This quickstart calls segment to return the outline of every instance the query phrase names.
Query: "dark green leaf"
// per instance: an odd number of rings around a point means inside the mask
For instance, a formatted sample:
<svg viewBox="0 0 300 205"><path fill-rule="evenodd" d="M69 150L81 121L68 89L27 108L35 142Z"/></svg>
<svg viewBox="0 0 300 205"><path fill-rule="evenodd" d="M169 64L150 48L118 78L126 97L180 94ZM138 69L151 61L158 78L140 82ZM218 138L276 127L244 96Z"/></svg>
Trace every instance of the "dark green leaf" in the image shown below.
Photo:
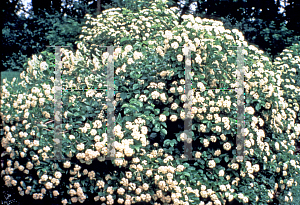
<svg viewBox="0 0 300 205"><path fill-rule="evenodd" d="M138 84L134 84L133 86L133 90L137 90L139 87L139 85Z"/></svg>
<svg viewBox="0 0 300 205"><path fill-rule="evenodd" d="M120 95L120 99L121 97L124 101L127 97L127 93L121 93Z"/></svg>
<svg viewBox="0 0 300 205"><path fill-rule="evenodd" d="M165 129L161 129L161 132L165 135L167 135L167 130Z"/></svg>
<svg viewBox="0 0 300 205"><path fill-rule="evenodd" d="M160 113L160 109L155 109L154 113L157 115Z"/></svg>
<svg viewBox="0 0 300 205"><path fill-rule="evenodd" d="M229 161L229 157L227 155L224 160L226 161L224 162L228 162Z"/></svg>

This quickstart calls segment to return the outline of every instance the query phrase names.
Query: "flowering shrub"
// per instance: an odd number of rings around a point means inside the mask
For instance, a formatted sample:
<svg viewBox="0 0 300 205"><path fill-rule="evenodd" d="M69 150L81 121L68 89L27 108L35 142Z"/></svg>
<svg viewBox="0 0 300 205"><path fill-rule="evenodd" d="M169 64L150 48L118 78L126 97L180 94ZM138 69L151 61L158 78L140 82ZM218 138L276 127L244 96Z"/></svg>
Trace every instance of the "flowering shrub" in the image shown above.
<svg viewBox="0 0 300 205"><path fill-rule="evenodd" d="M296 141L300 135L299 112L299 85L296 80L299 73L299 44L287 49L273 62L260 50L244 41L242 33L237 30L225 30L221 22L185 15L182 25L178 25L178 18L171 9L166 8L160 3L134 14L128 10L112 9L105 11L95 19L88 16L87 26L83 28L76 53L62 48L62 84L64 88L77 90L62 90L63 114L62 126L64 130L62 142L64 156L72 159L65 161L48 160L54 156L53 130L54 76L54 54L44 52L38 56L34 55L27 68L20 76L23 80L18 86L4 80L1 95L1 117L5 124L1 143L9 157L1 174L7 186L17 186L20 195L27 194L38 200L46 196L59 199L62 204L81 203L88 200L100 201L104 204L132 204L143 201L153 204L222 204L236 200L240 202L252 204L270 204L281 198L286 201L293 201L293 196L290 190L297 185L294 177L299 173L299 156L294 154ZM105 85L109 54L105 49L96 46L108 42L119 47L114 48L115 86L116 94L114 104L116 117L114 131L116 138L114 144L117 159L110 161L105 159L108 155L106 124L106 112ZM229 46L244 46L245 92L245 157L243 162L236 159L236 115L237 105L235 93L237 50ZM191 114L192 118L192 138L188 138L184 133L183 123L186 105L184 62L186 51L180 46L191 45L192 87L199 89L193 91ZM192 154L195 161L183 161L183 145L185 140L194 144ZM220 91L221 87L231 89Z"/></svg>

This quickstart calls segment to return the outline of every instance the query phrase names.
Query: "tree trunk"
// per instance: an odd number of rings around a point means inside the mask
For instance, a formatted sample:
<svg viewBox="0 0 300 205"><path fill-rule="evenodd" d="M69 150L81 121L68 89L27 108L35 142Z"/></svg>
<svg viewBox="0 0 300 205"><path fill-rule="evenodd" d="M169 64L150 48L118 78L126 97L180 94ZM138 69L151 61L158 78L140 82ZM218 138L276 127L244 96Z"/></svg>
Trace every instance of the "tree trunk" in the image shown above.
<svg viewBox="0 0 300 205"><path fill-rule="evenodd" d="M97 0L97 15L101 13L101 0Z"/></svg>

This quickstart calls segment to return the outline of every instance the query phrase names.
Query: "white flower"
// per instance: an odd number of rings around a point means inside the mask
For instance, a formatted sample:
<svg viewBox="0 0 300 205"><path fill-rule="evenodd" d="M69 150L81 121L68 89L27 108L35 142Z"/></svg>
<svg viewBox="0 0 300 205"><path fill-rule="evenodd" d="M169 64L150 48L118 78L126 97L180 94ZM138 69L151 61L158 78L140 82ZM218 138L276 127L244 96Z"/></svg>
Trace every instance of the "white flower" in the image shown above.
<svg viewBox="0 0 300 205"><path fill-rule="evenodd" d="M205 91L205 87L203 83L202 82L198 82L197 84L197 88L200 88L198 89L203 90L204 89Z"/></svg>
<svg viewBox="0 0 300 205"><path fill-rule="evenodd" d="M152 99L157 99L160 95L160 93L156 91L154 91L151 93Z"/></svg>
<svg viewBox="0 0 300 205"><path fill-rule="evenodd" d="M223 177L225 173L224 170L220 170L218 174L220 177Z"/></svg>
<svg viewBox="0 0 300 205"><path fill-rule="evenodd" d="M255 112L253 107L248 107L244 110L251 115L255 114L253 113Z"/></svg>
<svg viewBox="0 0 300 205"><path fill-rule="evenodd" d="M86 127L80 128L78 129L81 129L82 133L87 133L87 128Z"/></svg>
<svg viewBox="0 0 300 205"><path fill-rule="evenodd" d="M165 38L169 40L173 39L172 38L172 32L170 30L166 30L165 33Z"/></svg>
<svg viewBox="0 0 300 205"><path fill-rule="evenodd" d="M132 58L128 58L128 61L127 62L129 65L134 63L134 60Z"/></svg>
<svg viewBox="0 0 300 205"><path fill-rule="evenodd" d="M12 148L11 147L7 147L6 150L6 152L10 153L12 150Z"/></svg>
<svg viewBox="0 0 300 205"><path fill-rule="evenodd" d="M176 42L172 42L174 43L171 43L171 47L176 50L179 46L180 45Z"/></svg>
<svg viewBox="0 0 300 205"><path fill-rule="evenodd" d="M283 171L283 176L287 176L287 171Z"/></svg>
<svg viewBox="0 0 300 205"><path fill-rule="evenodd" d="M180 54L177 55L177 59L180 63L183 59L183 56Z"/></svg>
<svg viewBox="0 0 300 205"><path fill-rule="evenodd" d="M46 189L52 189L53 188L53 184L51 182L47 182L45 185Z"/></svg>
<svg viewBox="0 0 300 205"><path fill-rule="evenodd" d="M251 142L249 140L245 140L245 146L248 148L252 147L251 146Z"/></svg>
<svg viewBox="0 0 300 205"><path fill-rule="evenodd" d="M196 152L195 155L196 158L200 158L202 154L200 152Z"/></svg>
<svg viewBox="0 0 300 205"><path fill-rule="evenodd" d="M145 135L148 133L148 130L146 126L142 126L141 129L141 133Z"/></svg>
<svg viewBox="0 0 300 205"><path fill-rule="evenodd" d="M163 89L165 85L165 83L160 82L159 81L158 86L159 89Z"/></svg>
<svg viewBox="0 0 300 205"><path fill-rule="evenodd" d="M217 165L216 164L214 160L210 160L208 163L209 168L213 168Z"/></svg>
<svg viewBox="0 0 300 205"><path fill-rule="evenodd" d="M177 89L178 92L181 93L183 92L183 87L181 86L180 85Z"/></svg>
<svg viewBox="0 0 300 205"><path fill-rule="evenodd" d="M134 154L134 150L131 148L127 147L127 149L126 147L124 152L126 156L130 157Z"/></svg>
<svg viewBox="0 0 300 205"><path fill-rule="evenodd" d="M146 95L141 95L139 98L140 101L145 102L147 101L147 99Z"/></svg>
<svg viewBox="0 0 300 205"><path fill-rule="evenodd" d="M83 143L81 143L77 145L77 150L81 151L84 150L84 146L85 147Z"/></svg>
<svg viewBox="0 0 300 205"><path fill-rule="evenodd" d="M54 175L56 179L57 177L57 179L61 178L62 174L60 172L56 171Z"/></svg>
<svg viewBox="0 0 300 205"><path fill-rule="evenodd" d="M29 112L25 112L24 114L24 118L26 118L26 120L29 116Z"/></svg>
<svg viewBox="0 0 300 205"><path fill-rule="evenodd" d="M127 45L125 48L125 52L127 52L127 53L131 51L133 48L131 45Z"/></svg>
<svg viewBox="0 0 300 205"><path fill-rule="evenodd" d="M228 142L227 142L223 144L223 148L227 151L229 151L231 148L231 144Z"/></svg>
<svg viewBox="0 0 300 205"><path fill-rule="evenodd" d="M256 173L257 172L261 169L260 168L258 164L257 164L253 165L252 167Z"/></svg>
<svg viewBox="0 0 300 205"><path fill-rule="evenodd" d="M33 146L37 146L35 147L39 146L39 141L38 140L34 140L33 142Z"/></svg>
<svg viewBox="0 0 300 205"><path fill-rule="evenodd" d="M181 95L181 101L185 102L187 98L187 96L185 95Z"/></svg>
<svg viewBox="0 0 300 205"><path fill-rule="evenodd" d="M166 121L166 116L163 114L161 114L159 118L159 120L163 122Z"/></svg>
<svg viewBox="0 0 300 205"><path fill-rule="evenodd" d="M41 71L47 70L48 66L48 65L44 60L42 63L41 61L40 67Z"/></svg>
<svg viewBox="0 0 300 205"><path fill-rule="evenodd" d="M171 115L170 118L171 121L174 122L177 120L177 116L175 115Z"/></svg>
<svg viewBox="0 0 300 205"><path fill-rule="evenodd" d="M133 58L134 56L134 60L136 60L142 57L144 55L140 52L134 51Z"/></svg>
<svg viewBox="0 0 300 205"><path fill-rule="evenodd" d="M180 136L181 141L183 141L187 140L187 137L186 133L181 133Z"/></svg>
<svg viewBox="0 0 300 205"><path fill-rule="evenodd" d="M174 39L178 41L179 43L182 42L182 38L179 36L174 36Z"/></svg>
<svg viewBox="0 0 300 205"><path fill-rule="evenodd" d="M275 146L276 150L280 150L280 146L278 142L275 142Z"/></svg>
<svg viewBox="0 0 300 205"><path fill-rule="evenodd" d="M170 90L171 93L175 93L176 92L175 87L171 87Z"/></svg>
<svg viewBox="0 0 300 205"><path fill-rule="evenodd" d="M95 129L92 129L90 132L91 135L94 136L98 133L97 132Z"/></svg>
<svg viewBox="0 0 300 205"><path fill-rule="evenodd" d="M296 165L296 161L294 160L290 160L290 162L291 166L295 167Z"/></svg>
<svg viewBox="0 0 300 205"><path fill-rule="evenodd" d="M217 138L215 136L211 136L210 140L213 142L216 142Z"/></svg>
<svg viewBox="0 0 300 205"><path fill-rule="evenodd" d="M160 94L160 98L162 102L166 102L167 100L166 94L165 93L161 93L163 94Z"/></svg>
<svg viewBox="0 0 300 205"><path fill-rule="evenodd" d="M63 164L64 168L69 168L71 165L72 164L68 161L67 161Z"/></svg>
<svg viewBox="0 0 300 205"><path fill-rule="evenodd" d="M204 139L203 142L204 146L207 147L209 146L209 141L206 139Z"/></svg>

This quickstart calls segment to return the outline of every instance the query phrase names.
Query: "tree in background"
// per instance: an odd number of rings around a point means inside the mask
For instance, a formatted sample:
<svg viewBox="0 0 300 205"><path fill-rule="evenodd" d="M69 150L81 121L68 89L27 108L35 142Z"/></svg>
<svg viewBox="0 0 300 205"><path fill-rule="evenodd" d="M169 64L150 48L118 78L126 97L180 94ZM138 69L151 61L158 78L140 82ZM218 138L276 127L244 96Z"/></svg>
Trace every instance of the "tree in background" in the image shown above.
<svg viewBox="0 0 300 205"><path fill-rule="evenodd" d="M74 0L32 0L32 10L28 12L30 15L28 19L23 16L19 16L15 13L23 6L21 0L3 0L1 4L3 16L2 23L3 50L1 59L5 69L23 71L23 65L29 56L46 49L46 45L69 45L76 49L75 43L80 31L86 20L84 18L85 14L89 13L95 16L105 9L116 7L123 8L127 8L136 11L149 6L149 1L144 0L140 1L134 0L79 0L75 3ZM246 39L251 43L258 45L260 49L269 52L273 61L273 56L282 51L284 47L290 46L295 40L299 39L300 32L299 17L300 2L293 0L289 1L290 4L286 6L286 17L279 13L279 1L269 0L262 1L256 0L249 1L241 0L212 0L208 1L200 0L188 0L181 6L180 0L175 0L168 2L170 7L176 7L180 8L180 15L189 13L202 18L208 18L223 21L225 26L230 29L236 28L241 30L244 34ZM195 2L197 6L194 14L190 9L190 5ZM49 48L49 51L53 51L53 48Z"/></svg>
<svg viewBox="0 0 300 205"><path fill-rule="evenodd" d="M88 4L91 1L81 1L75 2L67 0L63 0L66 6L62 6L61 1L40 1L32 0L32 9L28 11L23 10L24 6L20 0L6 0L1 3L3 17L2 20L3 51L1 57L2 64L4 65L4 70L23 71L23 65L32 54L45 50L47 45L69 45L75 48L74 43L78 36L82 26L85 21L83 20L85 13L93 13L95 9L91 8ZM16 14L20 10L30 15L27 19L24 14L20 15Z"/></svg>
<svg viewBox="0 0 300 205"><path fill-rule="evenodd" d="M221 0L209 0L211 1L203 0L186 0L181 9L181 15L189 13L202 18L209 18L222 21L228 29L236 28L242 31L248 41L259 46L259 48L269 53L272 60L274 60L274 56L282 51L286 47L291 45L299 39L300 33L299 17L300 1L287 1L291 4L286 7L286 16L278 12L279 10L280 4L279 0L266 0L262 1L258 0ZM194 2L196 5L196 11L193 13L190 9L190 7ZM181 1L176 1L174 2L178 3Z"/></svg>
<svg viewBox="0 0 300 205"><path fill-rule="evenodd" d="M1 57L2 64L4 65L4 70L19 71L23 71L23 65L32 54L37 53L43 50L53 51L53 48L47 48L46 45L57 45L70 46L74 49L76 49L75 41L78 37L80 31L86 20L83 18L87 13L95 15L99 14L99 12L117 5L123 7L133 6L135 4L129 4L130 1L100 0L79 0L75 2L72 0L31 0L32 9L28 11L23 9L24 6L21 0L5 0L1 2L2 14L2 23L3 51ZM137 5L145 4L146 6L147 1L139 1ZM19 10L23 11L23 15L16 15ZM26 19L24 12L30 15ZM138 9L142 7L137 7Z"/></svg>
<svg viewBox="0 0 300 205"><path fill-rule="evenodd" d="M286 12L286 20L288 21L287 26L288 29L293 30L299 34L300 32L300 20L299 22L300 16L300 1L296 0L289 0L289 6L288 4L285 8Z"/></svg>

